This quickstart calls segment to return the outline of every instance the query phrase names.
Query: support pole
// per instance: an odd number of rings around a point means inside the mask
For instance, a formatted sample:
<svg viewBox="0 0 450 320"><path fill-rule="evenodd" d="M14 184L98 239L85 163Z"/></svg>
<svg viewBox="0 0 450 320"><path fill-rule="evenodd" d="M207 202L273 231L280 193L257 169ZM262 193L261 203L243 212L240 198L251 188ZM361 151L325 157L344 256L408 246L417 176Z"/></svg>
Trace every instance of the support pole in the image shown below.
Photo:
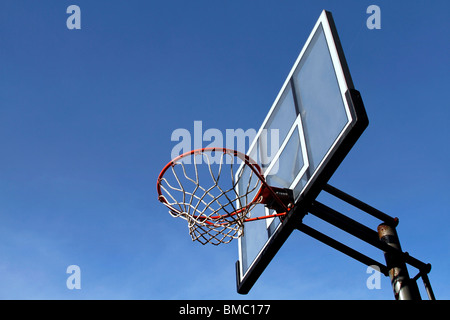
<svg viewBox="0 0 450 320"><path fill-rule="evenodd" d="M395 227L398 225L398 218L394 218L367 204L332 186L328 184L326 184L323 190L339 199L340 199L357 208L369 214L378 219Z"/></svg>
<svg viewBox="0 0 450 320"><path fill-rule="evenodd" d="M395 297L396 300L421 300L419 290L415 281L410 278L407 268L406 263L401 255L392 251L384 253L387 267L389 270L389 274ZM377 228L380 241L381 241L398 250L398 252L402 252L396 229L388 224L382 223Z"/></svg>
<svg viewBox="0 0 450 320"><path fill-rule="evenodd" d="M380 272L386 276L389 276L388 269L384 265L355 250L320 232L302 223L297 226L297 230L301 231L310 236L335 249L339 251L368 266L375 266L379 268Z"/></svg>
<svg viewBox="0 0 450 320"><path fill-rule="evenodd" d="M430 282L428 277L426 273L425 273L421 275L423 282L425 286L425 287L429 300L436 300L433 290L432 290Z"/></svg>

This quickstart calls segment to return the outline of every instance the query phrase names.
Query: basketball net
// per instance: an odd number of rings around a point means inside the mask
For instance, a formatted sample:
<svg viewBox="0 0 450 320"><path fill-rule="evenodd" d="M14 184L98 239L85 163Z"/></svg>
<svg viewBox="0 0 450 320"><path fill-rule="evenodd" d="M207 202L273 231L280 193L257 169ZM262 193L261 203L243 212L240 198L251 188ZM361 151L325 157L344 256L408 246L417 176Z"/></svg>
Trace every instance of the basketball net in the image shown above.
<svg viewBox="0 0 450 320"><path fill-rule="evenodd" d="M291 208L291 195L286 193L286 189L279 189L268 186L257 163L247 156L237 151L223 148L204 148L191 151L179 156L167 164L159 175L157 184L158 198L169 210L170 215L187 220L190 238L203 244L210 243L216 245L229 242L242 236L244 232L244 223L250 221L285 215ZM254 207L261 203L265 204L276 210L276 214L260 217L251 218L251 212Z"/></svg>

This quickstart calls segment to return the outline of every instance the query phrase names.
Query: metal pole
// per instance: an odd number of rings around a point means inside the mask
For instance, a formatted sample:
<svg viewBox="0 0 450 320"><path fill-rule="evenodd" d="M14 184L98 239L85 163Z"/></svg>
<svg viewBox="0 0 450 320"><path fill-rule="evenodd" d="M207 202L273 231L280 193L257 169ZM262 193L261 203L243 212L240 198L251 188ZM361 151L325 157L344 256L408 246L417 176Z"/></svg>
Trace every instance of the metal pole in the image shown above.
<svg viewBox="0 0 450 320"><path fill-rule="evenodd" d="M398 218L394 218L367 204L344 192L328 184L326 184L323 190L328 193L342 200L363 211L379 219L385 223L387 223L395 227L398 225Z"/></svg>
<svg viewBox="0 0 450 320"><path fill-rule="evenodd" d="M358 261L359 261L368 266L376 266L379 268L380 272L387 276L389 275L388 270L386 266L373 259L372 259L365 255L357 251L318 231L302 223L297 226L297 230L301 231L310 236L339 251L353 258Z"/></svg>
<svg viewBox="0 0 450 320"><path fill-rule="evenodd" d="M398 254L394 252L385 252L386 263L389 270L389 274L394 293L396 300L421 300L419 290L415 281L410 278L406 264L401 254ZM400 252L402 252L397 233L395 227L382 223L377 228L380 241L381 241L395 248Z"/></svg>
<svg viewBox="0 0 450 320"><path fill-rule="evenodd" d="M425 289L427 293L429 300L436 300L433 290L432 290L430 282L428 277L426 273L424 273L421 275L424 285L425 285Z"/></svg>

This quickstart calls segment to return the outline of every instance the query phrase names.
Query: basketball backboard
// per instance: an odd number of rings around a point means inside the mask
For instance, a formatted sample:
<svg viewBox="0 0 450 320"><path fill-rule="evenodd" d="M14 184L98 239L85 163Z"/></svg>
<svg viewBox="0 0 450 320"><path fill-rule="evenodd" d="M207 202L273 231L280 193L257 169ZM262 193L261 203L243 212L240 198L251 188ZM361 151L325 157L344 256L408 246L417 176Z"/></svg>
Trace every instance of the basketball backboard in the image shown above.
<svg viewBox="0 0 450 320"><path fill-rule="evenodd" d="M249 149L247 155L258 162L263 170L264 176L268 184L275 187L288 188L294 190L295 206L283 219L273 218L245 223L243 235L239 239L239 259L236 264L237 288L239 293L246 294L256 281L299 222L308 211L308 207L317 196L369 123L359 93L355 90L341 46L331 13L323 10L307 40ZM271 214L270 210L262 206L256 206L251 213L253 217L262 216ZM235 175L245 175L246 166L242 166Z"/></svg>

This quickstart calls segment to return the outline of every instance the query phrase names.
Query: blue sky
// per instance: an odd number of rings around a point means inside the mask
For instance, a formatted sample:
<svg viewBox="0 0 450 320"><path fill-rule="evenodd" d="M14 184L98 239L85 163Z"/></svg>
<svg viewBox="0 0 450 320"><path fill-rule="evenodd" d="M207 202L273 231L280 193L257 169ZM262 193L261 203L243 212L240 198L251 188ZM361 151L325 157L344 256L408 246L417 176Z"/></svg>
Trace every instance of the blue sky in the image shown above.
<svg viewBox="0 0 450 320"><path fill-rule="evenodd" d="M369 127L333 176L330 183L385 212L400 219L398 230L403 249L433 267L430 277L437 298L449 299L449 196L449 105L448 101L449 69L448 12L450 8L448 1L249 1L178 1L24 1L3 0L0 7L0 299L393 299L389 279L382 276L381 290L369 290L366 286L367 275L365 266L300 233L291 236L248 295L236 294L234 264L237 259L237 241L218 247L200 245L191 241L184 221L174 220L157 200L155 184L159 172L168 161L175 142L171 141L171 133L178 128L193 130L194 121L201 120L204 128L258 129L322 10L332 11L355 86L362 94L370 122ZM381 261L381 253L307 216L309 223ZM381 30L368 30L366 8L373 3L381 8ZM81 8L81 30L68 30L66 9L73 3ZM77 264L81 270L81 289L68 290L66 268ZM378 222L335 202L335 207L375 229ZM410 267L412 277L418 272Z"/></svg>

